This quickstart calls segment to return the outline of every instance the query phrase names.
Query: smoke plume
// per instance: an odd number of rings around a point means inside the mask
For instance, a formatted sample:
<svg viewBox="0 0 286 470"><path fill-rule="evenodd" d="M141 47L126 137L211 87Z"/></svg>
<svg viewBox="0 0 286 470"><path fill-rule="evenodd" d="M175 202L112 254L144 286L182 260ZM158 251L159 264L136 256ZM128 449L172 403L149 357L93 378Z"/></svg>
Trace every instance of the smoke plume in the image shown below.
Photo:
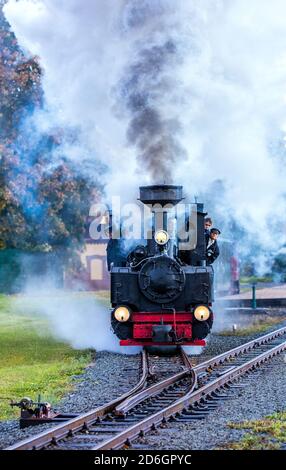
<svg viewBox="0 0 286 470"><path fill-rule="evenodd" d="M38 117L39 126L48 127L55 124L77 128L81 137L78 144L68 146L64 150L81 165L82 149L107 163L110 169L106 179L108 193L132 198L139 183L173 181L184 185L189 194L207 191L216 180L224 182L224 191L219 194L219 207L226 216L230 214L258 241L268 249L286 237L279 228L274 234L269 231L269 221L278 221L285 209L285 124L286 40L284 22L286 7L284 0L254 0L250 3L245 0L167 1L155 0L104 0L80 2L76 0L9 0L5 12L22 46L39 56L45 74L43 83L47 108Z"/></svg>
<svg viewBox="0 0 286 470"><path fill-rule="evenodd" d="M141 33L140 37L134 42L132 55L130 62L123 71L124 78L120 82L118 103L123 113L125 107L129 120L127 132L128 143L134 144L137 158L137 168L148 174L153 183L173 181L174 169L183 158L187 158L187 153L180 143L179 138L182 128L178 114L179 106L175 91L177 84L178 76L172 72L179 68L183 60L182 52L176 31L179 27L178 21L170 21L172 12L176 14L176 9L168 2L160 2L154 3L133 1L126 4L126 27L130 33L134 30Z"/></svg>
<svg viewBox="0 0 286 470"><path fill-rule="evenodd" d="M221 214L225 220L232 218L247 234L242 252L250 253L253 240L267 253L274 250L285 242L284 214L285 210L286 48L285 21L286 5L284 0L231 0L177 0L96 0L9 0L5 8L5 13L22 47L39 56L44 72L45 109L33 117L39 128L46 130L55 125L78 130L77 142L65 144L64 152L82 168L82 155L92 155L108 165L105 184L108 195L119 195L129 202L136 198L138 184L168 181L183 184L186 192L191 196L198 194L212 202L212 215Z"/></svg>

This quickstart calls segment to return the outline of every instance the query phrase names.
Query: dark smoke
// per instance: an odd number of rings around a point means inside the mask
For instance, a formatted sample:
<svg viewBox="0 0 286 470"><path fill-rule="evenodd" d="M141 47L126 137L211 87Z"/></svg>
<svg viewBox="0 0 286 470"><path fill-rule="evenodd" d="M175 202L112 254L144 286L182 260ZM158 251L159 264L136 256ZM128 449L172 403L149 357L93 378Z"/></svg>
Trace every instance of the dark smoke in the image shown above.
<svg viewBox="0 0 286 470"><path fill-rule="evenodd" d="M200 195L202 190L209 190L209 202L204 198L209 213L228 236L220 220L231 219L249 236L245 242L236 231L237 242L244 250L253 253L253 241L260 246L260 253L267 255L285 243L284 222L286 165L284 156L274 157L268 146L282 136L282 151L285 146L285 88L286 78L285 55L286 45L285 24L286 0L253 0L249 3L245 0L97 0L10 0L5 7L5 13L22 46L39 57L44 73L44 94L48 113L38 116L39 127L49 130L51 126L82 129L79 145L65 145L65 151L82 169L82 154L94 155L110 167L105 179L107 196L119 195L128 203L137 192L138 183L147 184L150 180L148 168L157 182L174 174L174 182L182 185L189 196ZM222 181L223 187L216 186L215 181Z"/></svg>
<svg viewBox="0 0 286 470"><path fill-rule="evenodd" d="M175 42L171 39L167 39L160 45L143 46L136 56L136 60L126 69L126 78L121 83L121 97L130 117L127 133L128 142L136 147L139 172L142 169L149 174L153 182L163 181L170 183L173 179L174 166L178 160L187 158L186 152L177 139L181 130L181 125L178 119L169 114L164 105L164 100L169 101L176 83L172 78L172 71L180 62L180 57Z"/></svg>

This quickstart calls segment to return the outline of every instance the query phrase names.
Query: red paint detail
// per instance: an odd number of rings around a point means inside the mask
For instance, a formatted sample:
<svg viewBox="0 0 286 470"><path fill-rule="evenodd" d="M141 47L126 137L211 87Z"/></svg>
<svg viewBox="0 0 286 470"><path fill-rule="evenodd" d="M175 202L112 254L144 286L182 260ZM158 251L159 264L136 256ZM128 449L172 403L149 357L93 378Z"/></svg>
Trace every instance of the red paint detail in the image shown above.
<svg viewBox="0 0 286 470"><path fill-rule="evenodd" d="M174 314L172 313L158 312L134 312L132 315L132 320L134 323L138 322L142 323L146 322L148 323L153 322L160 323L162 318L165 324L166 323L173 323L174 318ZM193 314L189 312L176 312L176 323L181 322L192 322L193 316Z"/></svg>
<svg viewBox="0 0 286 470"><path fill-rule="evenodd" d="M192 338L192 327L190 324L186 324L184 325L177 325L176 330L178 338L186 338L184 339Z"/></svg>
<svg viewBox="0 0 286 470"><path fill-rule="evenodd" d="M192 340L192 324L194 316L192 312L174 312L169 313L163 312L133 312L132 316L133 328L133 339L120 340L120 346L169 345L173 345L177 344L181 345L198 346L205 346L205 340ZM178 339L184 338L183 342L178 341L177 343L173 342L167 342L161 343L152 341L153 326L160 324L162 320L164 324L171 325L175 331ZM211 310L211 316L213 316L213 312ZM175 322L173 321L175 316Z"/></svg>
<svg viewBox="0 0 286 470"><path fill-rule="evenodd" d="M206 344L204 340L185 341L177 343L165 342L163 343L155 342L148 340L144 340L138 341L131 339L127 339L125 340L120 340L120 346L152 346L157 345L161 346L165 345L170 346L178 344L178 345L197 346L205 346Z"/></svg>
<svg viewBox="0 0 286 470"><path fill-rule="evenodd" d="M152 338L152 329L153 325L151 324L134 324L133 329L133 337L136 338Z"/></svg>

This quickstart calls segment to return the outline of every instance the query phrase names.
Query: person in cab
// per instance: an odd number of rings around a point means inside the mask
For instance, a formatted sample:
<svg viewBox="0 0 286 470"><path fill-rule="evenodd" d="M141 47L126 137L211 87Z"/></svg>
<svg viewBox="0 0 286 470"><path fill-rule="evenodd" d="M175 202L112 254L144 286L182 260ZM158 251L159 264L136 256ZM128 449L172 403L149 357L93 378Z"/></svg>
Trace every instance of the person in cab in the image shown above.
<svg viewBox="0 0 286 470"><path fill-rule="evenodd" d="M219 248L217 241L220 234L220 230L216 228L212 228L208 236L206 236L206 261L207 265L211 264L216 260L220 253Z"/></svg>

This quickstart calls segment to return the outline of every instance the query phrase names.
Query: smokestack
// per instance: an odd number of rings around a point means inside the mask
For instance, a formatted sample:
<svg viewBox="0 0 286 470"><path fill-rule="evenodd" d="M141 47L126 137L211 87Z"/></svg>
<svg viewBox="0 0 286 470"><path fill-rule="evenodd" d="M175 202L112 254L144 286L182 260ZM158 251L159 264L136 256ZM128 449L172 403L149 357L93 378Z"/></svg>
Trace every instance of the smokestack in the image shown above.
<svg viewBox="0 0 286 470"><path fill-rule="evenodd" d="M175 205L179 203L183 199L182 192L182 186L171 185L161 184L162 185L140 186L140 196L139 200L145 204L151 204L153 205L157 203L161 204L163 206L169 204Z"/></svg>
<svg viewBox="0 0 286 470"><path fill-rule="evenodd" d="M168 232L168 214L169 210L163 208L168 204L173 207L183 199L182 191L183 187L182 186L161 184L161 185L142 186L139 188L140 192L140 196L139 200L144 204L151 206L152 216L152 237L148 241L148 248L150 253L154 254L158 253L158 247L154 241L154 235L156 230L162 229ZM175 241L173 240L169 245L168 254L173 257L175 246ZM157 205L160 204L162 208L156 208L155 205ZM175 226L173 228L175 231Z"/></svg>

